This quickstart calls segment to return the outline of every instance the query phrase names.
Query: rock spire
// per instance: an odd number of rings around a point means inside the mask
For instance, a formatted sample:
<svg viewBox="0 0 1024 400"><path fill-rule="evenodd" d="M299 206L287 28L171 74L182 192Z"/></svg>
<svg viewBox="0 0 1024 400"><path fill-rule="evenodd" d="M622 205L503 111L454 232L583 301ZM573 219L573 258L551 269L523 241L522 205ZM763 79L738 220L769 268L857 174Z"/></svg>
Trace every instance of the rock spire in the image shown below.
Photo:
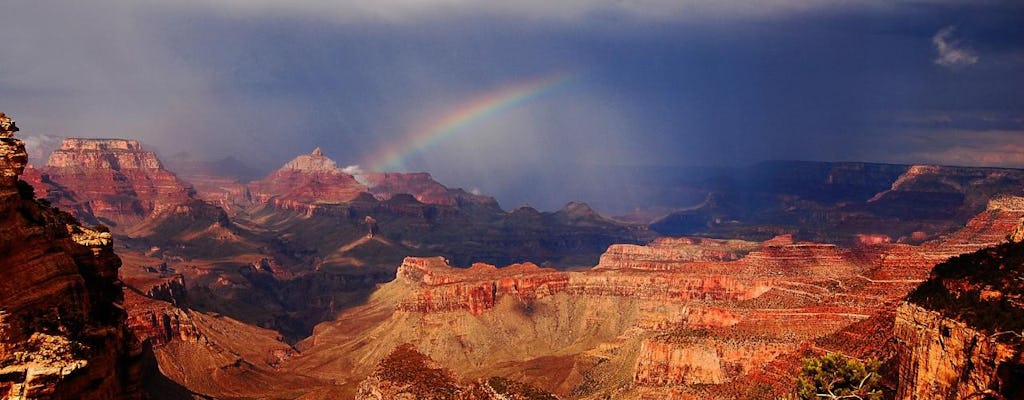
<svg viewBox="0 0 1024 400"><path fill-rule="evenodd" d="M24 143L20 140L13 137L13 133L19 131L13 119L9 118L6 114L0 112L0 188L12 187L16 185L19 176L23 173L28 161Z"/></svg>

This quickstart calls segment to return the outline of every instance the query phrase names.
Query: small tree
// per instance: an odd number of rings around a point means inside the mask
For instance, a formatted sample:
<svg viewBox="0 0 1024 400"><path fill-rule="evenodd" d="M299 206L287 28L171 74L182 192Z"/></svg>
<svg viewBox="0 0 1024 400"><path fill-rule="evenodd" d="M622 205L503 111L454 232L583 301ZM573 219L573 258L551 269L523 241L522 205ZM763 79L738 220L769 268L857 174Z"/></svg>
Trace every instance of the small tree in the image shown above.
<svg viewBox="0 0 1024 400"><path fill-rule="evenodd" d="M824 356L816 358L805 359L801 371L801 375L797 381L797 398L807 400L840 399L863 400L877 400L882 398L882 391L879 387L880 377L878 371L881 364L876 360L870 359L865 362L846 357L839 353L829 353Z"/></svg>

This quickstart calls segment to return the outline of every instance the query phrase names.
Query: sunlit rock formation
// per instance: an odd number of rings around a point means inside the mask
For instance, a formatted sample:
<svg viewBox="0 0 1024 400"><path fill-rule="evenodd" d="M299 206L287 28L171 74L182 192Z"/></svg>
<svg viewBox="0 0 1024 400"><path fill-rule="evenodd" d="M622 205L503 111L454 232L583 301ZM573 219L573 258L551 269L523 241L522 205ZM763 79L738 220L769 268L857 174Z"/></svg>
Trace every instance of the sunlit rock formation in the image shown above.
<svg viewBox="0 0 1024 400"><path fill-rule="evenodd" d="M144 150L136 140L71 138L63 141L59 149L51 154L47 163L30 182L51 202L61 208L75 213L77 217L106 224L117 229L135 224L154 213L162 212L191 199L193 195L192 189L172 173L164 169L154 152Z"/></svg>
<svg viewBox="0 0 1024 400"><path fill-rule="evenodd" d="M123 293L117 276L121 261L113 252L110 233L83 227L71 216L36 201L29 185L16 181L25 164L24 144L10 136L17 129L13 121L0 113L0 170L4 174L0 186L0 255L0 319L0 397L15 399L103 399L139 397L141 351L125 324L126 315L121 305Z"/></svg>
<svg viewBox="0 0 1024 400"><path fill-rule="evenodd" d="M852 248L794 241L788 236L760 242L684 238L660 239L647 246L612 245L594 269L569 273L522 263L501 268L480 264L458 269L442 258L407 258L399 268L396 280L383 286L364 305L345 312L334 322L320 324L311 338L299 344L304 352L282 365L325 378L335 371L348 371L357 377L373 370L369 361L385 357L394 347L411 342L418 350L467 377L482 378L491 373L522 380L561 396L576 398L637 398L674 396L678 398L743 398L784 394L799 368L799 359L829 349L866 355L887 353L895 303L927 278L932 265L956 253L993 245L1019 229L1021 214L1012 198L1000 197L959 231L918 246L877 241Z"/></svg>
<svg viewBox="0 0 1024 400"><path fill-rule="evenodd" d="M899 372L900 382L897 399L956 399L989 398L1016 399L1024 396L1024 313L1024 243L1009 242L1000 245L957 257L936 266L930 278L913 292L896 312L894 332L898 345Z"/></svg>
<svg viewBox="0 0 1024 400"><path fill-rule="evenodd" d="M367 191L366 187L357 181L354 176L343 172L334 161L327 157L318 148L309 154L300 155L287 163L281 168L262 179L249 184L249 189L255 202L262 204L268 203L280 208L295 209L302 209L309 205L322 203L331 204L347 203L357 198L359 194Z"/></svg>

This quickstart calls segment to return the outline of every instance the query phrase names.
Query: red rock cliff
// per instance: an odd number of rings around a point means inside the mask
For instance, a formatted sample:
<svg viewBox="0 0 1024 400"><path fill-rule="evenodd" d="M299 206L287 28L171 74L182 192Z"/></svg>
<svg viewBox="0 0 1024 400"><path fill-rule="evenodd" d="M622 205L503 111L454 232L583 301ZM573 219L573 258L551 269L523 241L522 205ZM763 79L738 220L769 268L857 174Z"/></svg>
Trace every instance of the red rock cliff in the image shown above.
<svg viewBox="0 0 1024 400"><path fill-rule="evenodd" d="M122 290L117 277L120 260L113 252L109 233L96 231L80 226L71 216L38 203L8 179L0 185L0 257L0 330L0 398L98 399L138 398L139 351L125 324L126 315L121 306ZM0 171L19 171L21 160L0 159ZM3 144L14 146L14 154L25 152L19 143L6 139ZM4 138L9 139L10 128L1 124Z"/></svg>
<svg viewBox="0 0 1024 400"><path fill-rule="evenodd" d="M92 139L72 138L63 140L60 148L52 153L46 165L42 170L40 180L43 185L36 190L45 191L48 199L63 209L87 213L89 215L76 215L81 218L94 218L111 225L130 225L140 221L151 214L160 212L191 199L193 189L164 168L153 151L145 151L137 141L122 139Z"/></svg>
<svg viewBox="0 0 1024 400"><path fill-rule="evenodd" d="M249 187L254 201L260 204L268 204L287 209L305 209L306 205L322 203L333 204L350 202L358 197L360 193L368 191L366 187L349 174L343 172L334 161L327 157L318 148L309 154L300 155L263 179L250 183Z"/></svg>

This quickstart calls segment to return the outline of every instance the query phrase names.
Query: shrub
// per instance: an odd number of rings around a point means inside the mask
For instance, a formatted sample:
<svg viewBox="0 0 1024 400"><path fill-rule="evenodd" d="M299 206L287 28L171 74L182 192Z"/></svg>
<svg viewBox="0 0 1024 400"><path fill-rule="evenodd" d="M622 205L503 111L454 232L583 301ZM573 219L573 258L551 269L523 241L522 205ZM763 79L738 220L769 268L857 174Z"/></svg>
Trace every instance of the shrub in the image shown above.
<svg viewBox="0 0 1024 400"><path fill-rule="evenodd" d="M876 400L881 399L882 395L879 372L880 364L877 360L870 360L863 362L856 359L846 357L838 353L829 353L821 357L805 359L801 371L801 375L797 381L797 398L806 400L837 399L845 399Z"/></svg>

